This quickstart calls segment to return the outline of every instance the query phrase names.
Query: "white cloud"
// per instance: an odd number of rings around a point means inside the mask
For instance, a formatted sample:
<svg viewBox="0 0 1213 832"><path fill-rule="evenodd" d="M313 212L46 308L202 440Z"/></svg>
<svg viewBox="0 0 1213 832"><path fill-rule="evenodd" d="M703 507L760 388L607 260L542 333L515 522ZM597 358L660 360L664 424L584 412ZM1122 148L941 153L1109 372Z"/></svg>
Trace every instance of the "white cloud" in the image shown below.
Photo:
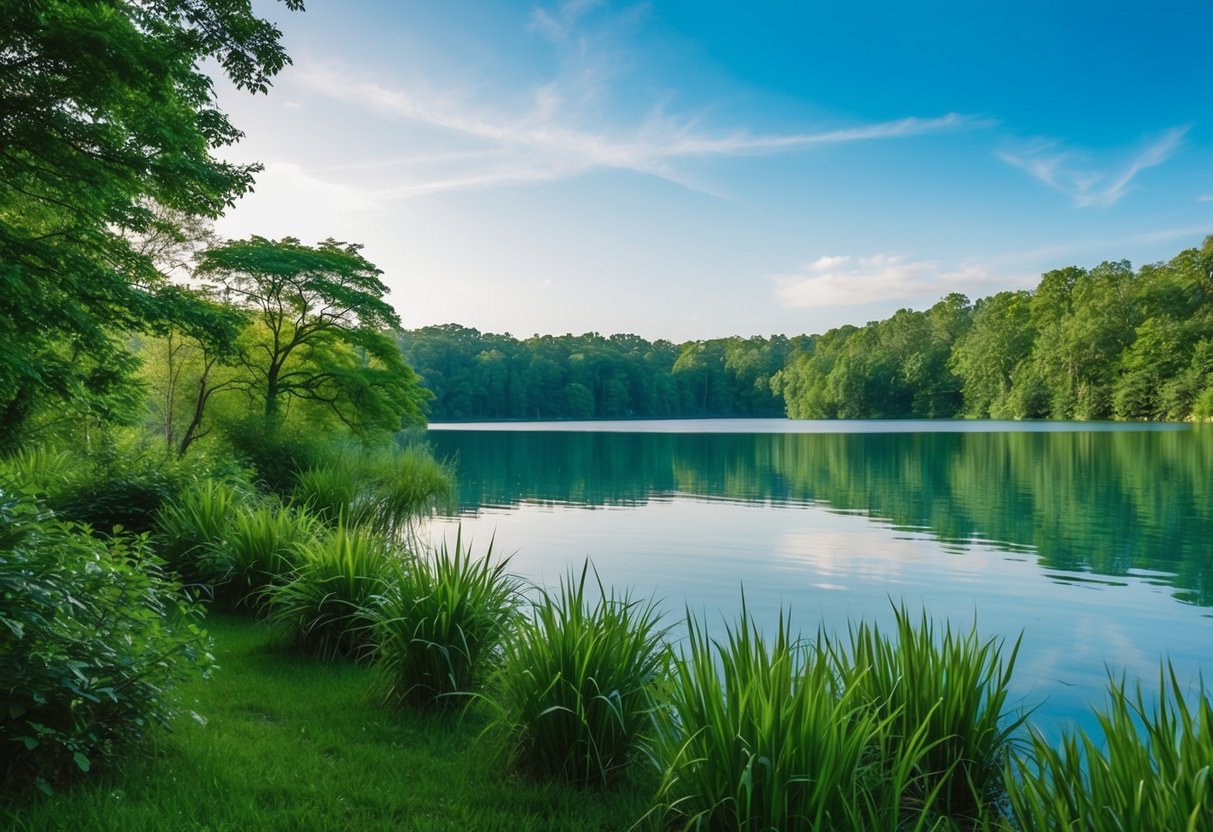
<svg viewBox="0 0 1213 832"><path fill-rule="evenodd" d="M498 156L497 165L489 171L481 169L454 177L441 177L422 185L412 184L400 190L401 195L508 182L541 181L570 177L595 169L624 170L659 177L693 189L708 191L677 169L676 162L694 158L732 157L797 151L825 145L896 138L989 127L990 121L954 113L932 118L908 118L841 129L780 134L754 134L742 129L718 135L705 132L694 119L682 121L653 112L644 122L628 130L611 132L589 124L576 113L577 107L551 83L538 89L528 109L515 113L477 105L458 93L427 95L359 77L355 72L330 64L316 64L300 69L301 79L313 90L388 116L440 128L488 145L484 150L463 155L466 161L478 156Z"/></svg>
<svg viewBox="0 0 1213 832"><path fill-rule="evenodd" d="M1038 140L1016 151L1004 151L997 154L1002 160L1025 171L1049 187L1067 196L1079 207L1113 205L1133 190L1132 181L1143 171L1161 164L1171 157L1182 145L1189 127L1172 128L1146 144L1130 157L1115 164L1096 165L1091 162L1089 152L1063 149L1059 142Z"/></svg>
<svg viewBox="0 0 1213 832"><path fill-rule="evenodd" d="M567 0L554 11L537 7L532 10L529 28L555 43L562 43L569 39L578 21L588 12L601 5L601 0Z"/></svg>
<svg viewBox="0 0 1213 832"><path fill-rule="evenodd" d="M773 276L774 294L783 305L793 308L852 306L884 301L933 302L952 292L960 292L975 298L1008 281L993 274L985 264L966 262L949 267L936 260L912 260L903 255L877 254L864 257L838 256L823 256L808 264L798 273Z"/></svg>
<svg viewBox="0 0 1213 832"><path fill-rule="evenodd" d="M1197 202L1213 202L1213 194L1206 194L1198 197Z"/></svg>
<svg viewBox="0 0 1213 832"><path fill-rule="evenodd" d="M740 127L709 128L704 124L708 112L670 112L674 91L652 92L653 100L637 114L635 92L623 77L636 70L630 30L647 14L643 4L616 12L593 0L569 0L554 9L535 8L526 27L550 45L556 59L552 73L535 81L522 96L504 95L486 83L460 88L421 76L400 84L370 70L332 62L298 61L291 74L301 88L367 111L389 123L446 135L461 148L437 166L385 158L378 169L407 168L390 174L396 181L375 183L382 196L401 198L442 191L571 178L595 170L621 170L661 178L694 190L713 193L713 187L694 178L683 163L692 160L798 152L822 146L989 128L992 120L954 113L816 130L760 132Z"/></svg>

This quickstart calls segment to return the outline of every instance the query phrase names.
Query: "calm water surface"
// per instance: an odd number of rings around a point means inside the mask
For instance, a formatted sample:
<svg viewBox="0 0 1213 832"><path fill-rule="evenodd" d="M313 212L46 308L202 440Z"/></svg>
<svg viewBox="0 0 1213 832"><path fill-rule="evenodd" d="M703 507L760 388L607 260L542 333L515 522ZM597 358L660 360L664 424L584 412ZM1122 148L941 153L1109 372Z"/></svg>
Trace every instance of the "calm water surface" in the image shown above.
<svg viewBox="0 0 1213 832"><path fill-rule="evenodd" d="M1038 707L1034 721L1049 730L1074 718L1089 726L1088 703L1100 702L1108 671L1153 679L1163 656L1171 658L1184 681L1196 686L1202 670L1213 676L1213 426L978 422L797 422L786 420L704 420L696 421L432 425L428 437L438 454L458 460L458 516L434 520L428 534L452 540L457 526L482 550L494 536L496 553L513 553L512 571L549 587L589 557L606 583L658 597L674 619L687 607L718 624L736 618L743 586L748 607L761 623L772 623L783 607L804 632L846 629L848 620L891 622L891 600L967 626L975 616L984 634L1023 638L1014 692L1020 703Z"/></svg>

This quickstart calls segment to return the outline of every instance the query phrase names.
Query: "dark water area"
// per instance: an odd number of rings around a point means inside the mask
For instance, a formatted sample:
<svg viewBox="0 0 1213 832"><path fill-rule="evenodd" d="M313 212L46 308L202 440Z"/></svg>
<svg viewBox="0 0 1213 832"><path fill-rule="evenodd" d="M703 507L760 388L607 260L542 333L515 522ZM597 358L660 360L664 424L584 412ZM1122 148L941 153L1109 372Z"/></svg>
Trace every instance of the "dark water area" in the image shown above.
<svg viewBox="0 0 1213 832"><path fill-rule="evenodd" d="M1213 662L1213 431L1211 426L968 422L792 422L785 419L654 423L528 424L432 428L427 437L437 454L457 460L459 515L433 523L432 535L452 537L455 524L483 545L495 536L495 552L513 554L513 571L547 586L589 557L607 582L659 597L674 618L688 606L711 621L735 618L743 586L748 608L762 622L789 608L802 630L845 629L849 620L891 621L891 601L967 626L975 618L984 634L1024 639L1016 680L1017 692L1046 724L1084 717L1089 702L1100 702L1107 673L1155 678L1159 661L1167 657L1193 686Z"/></svg>

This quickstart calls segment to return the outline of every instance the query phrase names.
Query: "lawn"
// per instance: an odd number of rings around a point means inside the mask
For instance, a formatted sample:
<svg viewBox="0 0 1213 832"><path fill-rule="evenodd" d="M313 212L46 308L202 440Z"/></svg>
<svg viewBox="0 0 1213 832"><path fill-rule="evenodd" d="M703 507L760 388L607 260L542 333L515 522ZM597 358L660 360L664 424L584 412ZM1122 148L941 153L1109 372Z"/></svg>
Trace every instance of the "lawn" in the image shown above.
<svg viewBox="0 0 1213 832"><path fill-rule="evenodd" d="M160 734L143 755L130 760L125 766L54 794L0 806L0 826L20 830L211 830L420 830L626 830L645 812L652 790L639 785L603 790L583 790L556 783L535 782L509 775L481 733L486 720L475 708L462 715L430 715L385 708L372 699L373 670L344 664L325 664L285 651L265 627L242 618L215 617L209 623L221 669L209 680L196 681L179 690L186 711L171 734Z"/></svg>

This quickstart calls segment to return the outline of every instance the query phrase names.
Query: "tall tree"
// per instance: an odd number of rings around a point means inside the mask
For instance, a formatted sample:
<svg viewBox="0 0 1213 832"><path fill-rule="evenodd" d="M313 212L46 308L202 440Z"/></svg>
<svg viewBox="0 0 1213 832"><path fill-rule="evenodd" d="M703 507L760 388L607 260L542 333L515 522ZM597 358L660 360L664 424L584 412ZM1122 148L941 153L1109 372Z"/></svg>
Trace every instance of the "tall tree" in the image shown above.
<svg viewBox="0 0 1213 832"><path fill-rule="evenodd" d="M148 229L155 221L148 199L190 215L216 216L249 188L258 167L221 162L213 153L241 136L217 106L212 82L201 66L213 59L238 88L262 93L287 60L274 25L252 14L249 0L8 0L0 5L0 345L0 442L11 441L25 421L48 396L64 397L79 379L71 354L124 351L114 332L164 320L177 307L157 297L165 282L148 254L140 253L123 231ZM288 9L302 9L302 0L283 0Z"/></svg>
<svg viewBox="0 0 1213 832"><path fill-rule="evenodd" d="M411 368L405 363L389 331L400 327L396 313L383 298L388 289L379 278L381 272L361 255L359 245L327 240L313 247L289 237L276 241L255 236L204 251L195 276L212 282L235 305L249 310L255 319L240 360L249 376L248 388L257 398L267 419L279 419L287 402L297 400L322 405L354 430L373 428L397 430L404 424L423 424L423 404L428 397Z"/></svg>
<svg viewBox="0 0 1213 832"><path fill-rule="evenodd" d="M1031 350L1034 332L1030 326L1029 307L1032 295L1026 291L1006 291L979 300L974 307L971 329L957 339L948 364L962 381L965 415L977 418L1004 418L1010 415L1008 399L1010 394L1014 372Z"/></svg>

